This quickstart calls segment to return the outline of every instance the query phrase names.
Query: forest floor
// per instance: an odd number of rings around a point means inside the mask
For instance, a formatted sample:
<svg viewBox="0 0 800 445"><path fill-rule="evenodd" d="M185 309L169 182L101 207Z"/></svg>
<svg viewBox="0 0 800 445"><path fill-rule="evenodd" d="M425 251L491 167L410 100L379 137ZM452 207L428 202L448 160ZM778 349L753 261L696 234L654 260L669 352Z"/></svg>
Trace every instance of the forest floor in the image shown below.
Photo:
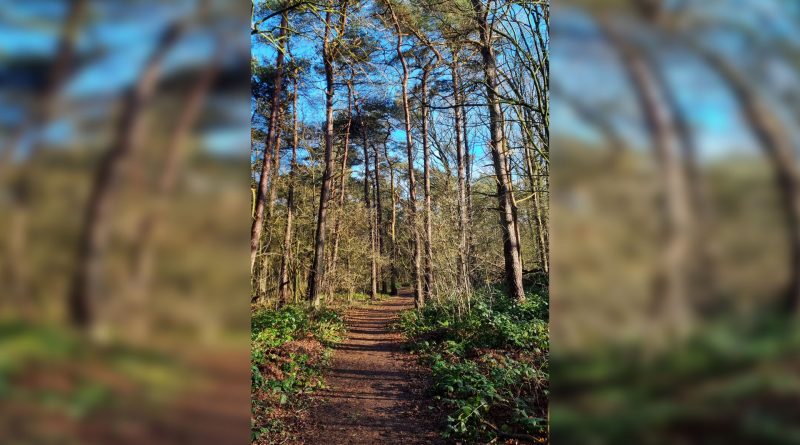
<svg viewBox="0 0 800 445"><path fill-rule="evenodd" d="M418 364L414 356L403 351L404 336L391 328L400 312L414 307L411 292L403 291L399 295L367 306L354 308L348 311L346 319L348 330L347 339L335 347L331 365L325 376L327 387L315 396L308 417L312 423L304 428L303 443L310 444L435 444L445 443L437 432L441 430L440 416L427 407L432 404L426 396L429 380L425 372Z"/></svg>

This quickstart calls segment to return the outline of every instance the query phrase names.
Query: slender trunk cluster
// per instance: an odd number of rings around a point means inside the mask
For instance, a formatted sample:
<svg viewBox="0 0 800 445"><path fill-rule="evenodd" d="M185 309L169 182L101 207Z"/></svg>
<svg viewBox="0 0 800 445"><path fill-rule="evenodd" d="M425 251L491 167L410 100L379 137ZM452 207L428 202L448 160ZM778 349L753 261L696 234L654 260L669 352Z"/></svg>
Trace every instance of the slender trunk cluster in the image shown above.
<svg viewBox="0 0 800 445"><path fill-rule="evenodd" d="M255 207L250 236L250 262L251 274L255 274L255 265L261 241L263 231L265 206L268 194L268 188L272 166L272 160L273 152L277 150L276 140L279 130L278 126L284 65L285 53L285 41L288 31L288 12L284 12L282 16L278 39L279 45L276 61L276 69L274 79L274 90L272 100L267 139L265 143L263 161L257 190Z"/></svg>
<svg viewBox="0 0 800 445"><path fill-rule="evenodd" d="M267 295L267 281L277 281L279 305L289 301L292 285L292 264L307 272L306 300L318 308L324 293L333 300L339 292L362 290L374 299L379 292L398 293L398 286L410 286L417 308L447 295L451 289L469 300L473 284L491 280L497 266L482 241L475 238L472 226L484 223L485 193L475 195L475 206L481 210L473 213L472 186L484 189L483 177L473 182L474 153L482 151L470 146L470 131L479 126L478 135L488 130L496 189L497 213L502 233L503 269L508 291L515 300L524 301L521 220L531 232L533 262L548 270L546 204L537 189L546 188L544 162L535 152L544 132L538 128L540 110L532 109L537 118L519 116L528 110L509 99L509 94L528 102L538 87L523 79L517 91L509 80L516 71L506 65L512 46L500 44L498 38L513 39L502 34L502 26L527 25L514 20L498 26L493 10L502 16L503 4L472 0L458 34L447 35L427 26L436 13L454 13L450 4L431 5L431 11L418 11L415 5L391 0L378 1L378 10L366 20L380 20L394 38L394 56L389 60L380 56L380 46L357 25L347 28L348 1L329 0L315 32L322 36L321 56L325 88L325 123L320 137L314 130L298 145L296 84L293 112L292 166L289 174L280 268L265 257L261 277L278 277L263 281L258 295ZM275 186L280 163L277 145L281 112L289 108L273 96L267 141L253 219L262 218L256 230L265 231L263 215L272 220L284 205ZM369 73L375 62L398 65L401 75L388 83L398 86L397 104L373 94L373 86L384 81ZM295 163L307 153L311 162L307 172L315 186L301 197L313 195L313 218L297 200L300 183ZM273 242L261 232L253 240L252 260L261 251L278 258ZM360 147L356 171L363 172L362 187L353 188L350 143ZM444 97L438 67L449 67L452 98ZM518 209L514 187L534 192L528 204ZM257 26L280 16L285 27L285 10L262 14ZM347 109L334 110L336 89L343 95L347 91ZM449 208L455 209L452 227L439 226ZM355 201L363 202L363 212L346 212ZM473 56L473 63L462 65L459 59L464 53ZM297 239L303 233L309 240L305 250ZM276 60L277 72L282 74L284 62L280 56ZM395 150L402 151L402 165L397 165ZM505 120L504 112L514 114L518 120ZM471 85L479 85L486 90L475 94ZM434 110L453 109L454 117ZM350 75L339 80L339 68ZM277 38L284 39L288 36L282 28ZM487 100L468 100L479 94ZM364 214L368 221L353 221ZM303 23L297 26L315 26L314 22ZM454 266L446 264L450 253ZM286 44L279 40L280 54Z"/></svg>
<svg viewBox="0 0 800 445"><path fill-rule="evenodd" d="M455 104L455 137L458 185L459 243L458 271L461 285L466 293L471 292L471 283L468 270L468 219L466 179L466 155L467 147L465 142L462 146L461 131L465 129L463 121L463 98L461 92L460 78L458 70L458 52L453 50L453 63L451 67L452 85Z"/></svg>
<svg viewBox="0 0 800 445"><path fill-rule="evenodd" d="M489 115L490 143L493 163L497 185L497 194L500 216L500 222L504 239L504 255L506 282L509 293L516 301L523 301L525 297L522 281L522 265L518 240L518 233L516 211L508 166L506 147L503 125L503 116L497 91L497 73L496 62L491 37L491 28L487 18L487 13L481 0L472 0L476 20L480 34L481 52Z"/></svg>
<svg viewBox="0 0 800 445"><path fill-rule="evenodd" d="M333 127L334 79L333 56L330 42L332 13L328 10L325 21L325 32L323 40L323 58L326 86L326 112L324 136L324 169L320 194L314 245L314 251L308 279L308 299L315 308L320 306L321 285L325 268L324 259L327 217L332 178L333 162Z"/></svg>
<svg viewBox="0 0 800 445"><path fill-rule="evenodd" d="M688 326L690 315L688 306L687 257L690 250L690 230L691 212L684 167L680 158L673 118L660 92L656 78L639 50L622 36L605 18L601 23L605 33L620 55L622 62L633 85L644 116L660 167L664 201L664 231L661 263L658 272L656 286L657 296L652 309L653 313L664 314L673 324L678 334L684 333Z"/></svg>
<svg viewBox="0 0 800 445"><path fill-rule="evenodd" d="M90 328L94 320L95 313L93 305L97 300L100 292L100 278L102 271L102 255L106 249L107 239L107 220L113 200L113 186L123 180L126 175L127 160L140 148L140 142L143 135L144 114L148 104L155 92L162 65L169 51L178 39L184 27L183 23L176 23L166 29L157 43L156 49L145 64L144 70L137 83L127 94L119 124L111 146L101 159L95 174L84 213L84 220L78 240L78 252L68 300L68 309L69 317L73 325L82 329Z"/></svg>
<svg viewBox="0 0 800 445"><path fill-rule="evenodd" d="M293 77L292 133L291 158L288 189L287 196L287 213L284 234L284 253L282 257L278 284L280 301L285 305L291 301L292 292L290 288L289 268L293 258L291 246L292 246L293 227L295 207L295 188L297 161L298 135L297 104L298 88L297 71Z"/></svg>
<svg viewBox="0 0 800 445"><path fill-rule="evenodd" d="M396 35L396 52L402 66L401 91L406 147L409 194L408 199L408 216L410 229L413 237L413 265L412 269L413 279L413 290L416 308L421 308L425 304L422 279L421 254L421 239L417 225L416 179L414 169L414 152L408 95L408 89L409 69L402 49L403 41L403 33L398 19L390 2L389 8L394 24Z"/></svg>
<svg viewBox="0 0 800 445"><path fill-rule="evenodd" d="M376 233L377 229L370 197L371 193L370 180L370 170L369 153L367 131L364 115L359 111L359 115L364 161L364 179L363 183L364 201L365 207L367 214L370 237L370 296L373 300L377 298L378 285L377 280L377 260L376 256L377 238Z"/></svg>
<svg viewBox="0 0 800 445"><path fill-rule="evenodd" d="M333 248L330 272L332 276L335 275L338 263L338 259L340 238L339 233L341 226L341 222L344 217L344 208L347 180L349 176L347 169L350 134L352 124L353 106L353 88L352 81L347 81L347 121L344 132L343 151L340 168L340 180L338 202L339 215L336 219L333 232ZM334 290L332 286L329 292L333 293Z"/></svg>
<svg viewBox="0 0 800 445"><path fill-rule="evenodd" d="M432 295L433 277L433 262L432 239L433 235L431 217L431 192L430 169L430 151L428 137L429 128L428 127L429 112L428 103L428 83L431 67L430 65L424 65L421 83L421 95L422 121L421 126L423 153L423 179L424 201L424 215L423 220L425 233L424 240L425 253L424 260L424 300L430 300Z"/></svg>

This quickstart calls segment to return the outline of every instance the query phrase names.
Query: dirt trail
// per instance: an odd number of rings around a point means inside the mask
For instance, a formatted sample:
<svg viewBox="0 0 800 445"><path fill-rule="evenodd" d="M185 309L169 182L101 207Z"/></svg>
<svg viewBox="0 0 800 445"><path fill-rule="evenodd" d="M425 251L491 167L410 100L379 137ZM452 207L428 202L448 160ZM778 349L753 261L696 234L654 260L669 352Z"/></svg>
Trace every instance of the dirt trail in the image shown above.
<svg viewBox="0 0 800 445"><path fill-rule="evenodd" d="M402 350L403 336L391 330L391 325L400 311L413 307L413 299L407 291L398 296L363 308L352 309L347 316L348 338L335 349L331 368L325 376L328 388L317 395L309 416L312 423L305 431L304 444L444 444L437 433L440 429L437 420L438 415L427 408L430 403L425 397L426 380L423 372L412 356Z"/></svg>

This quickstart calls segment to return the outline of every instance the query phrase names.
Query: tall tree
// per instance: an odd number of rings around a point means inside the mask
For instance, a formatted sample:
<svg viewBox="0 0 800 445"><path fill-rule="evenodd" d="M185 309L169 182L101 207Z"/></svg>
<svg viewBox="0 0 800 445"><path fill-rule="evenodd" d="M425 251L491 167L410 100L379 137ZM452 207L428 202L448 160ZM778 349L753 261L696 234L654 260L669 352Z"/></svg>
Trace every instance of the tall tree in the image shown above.
<svg viewBox="0 0 800 445"><path fill-rule="evenodd" d="M274 78L274 86L267 137L264 149L263 161L258 185L250 238L250 263L251 273L255 273L255 264L263 232L265 207L272 164L272 154L275 149L277 135L279 131L278 126L285 55L285 43L289 29L288 16L288 11L284 11L281 16L281 20L277 42L276 68Z"/></svg>
<svg viewBox="0 0 800 445"><path fill-rule="evenodd" d="M279 287L278 291L280 300L284 304L289 304L291 295L290 286L289 268L292 260L292 245L293 229L295 206L295 189L297 162L297 150L299 142L298 135L297 103L298 93L298 82L299 70L296 65L292 75L292 83L293 87L292 96L292 139L290 167L287 196L287 211L283 242L284 252L282 256L278 283Z"/></svg>
<svg viewBox="0 0 800 445"><path fill-rule="evenodd" d="M508 170L507 149L503 126L503 116L498 92L497 67L492 38L493 30L488 17L490 11L481 0L471 0L480 37L479 42L489 115L490 144L497 186L497 197L499 206L500 220L504 241L503 245L505 268L506 282L509 293L516 301L524 301L525 297L522 281L522 265L517 235L517 225L516 212L510 174Z"/></svg>
<svg viewBox="0 0 800 445"><path fill-rule="evenodd" d="M458 182L459 245L459 252L458 269L460 276L460 282L465 292L469 293L471 289L471 283L468 270L468 225L466 177L466 144L462 142L463 116L463 99L461 91L461 80L459 74L459 59L457 49L452 49L451 73L454 107L455 144Z"/></svg>
<svg viewBox="0 0 800 445"><path fill-rule="evenodd" d="M352 70L351 77L346 83L347 91L347 110L346 121L343 138L343 145L340 169L340 180L338 202L338 207L340 214L336 218L334 223L333 238L333 246L330 273L335 274L338 265L339 253L341 223L344 218L344 208L347 185L347 181L349 174L347 168L348 162L350 135L352 126L353 108L353 91ZM330 290L331 294L335 291L332 287Z"/></svg>
<svg viewBox="0 0 800 445"><path fill-rule="evenodd" d="M612 23L608 17L602 16L599 22L605 34L620 56L623 66L632 82L660 167L663 187L665 222L661 263L657 273L657 293L653 308L653 313L666 314L677 334L681 335L686 332L691 317L687 302L688 288L686 263L690 246L689 229L691 210L685 173L678 149L677 134L671 112L662 96L656 77L639 49L620 33L616 24Z"/></svg>
<svg viewBox="0 0 800 445"><path fill-rule="evenodd" d="M391 0L386 3L396 32L396 53L402 67L401 88L401 95L404 119L404 124L406 144L407 164L409 194L408 199L409 225L412 232L413 265L412 269L415 304L418 309L425 305L422 279L421 260L421 239L417 224L417 215L416 180L414 168L414 154L408 93L409 68L403 50L403 39L404 33L399 19Z"/></svg>
<svg viewBox="0 0 800 445"><path fill-rule="evenodd" d="M308 279L308 299L315 308L320 306L321 284L325 268L324 260L327 216L331 188L333 165L333 109L335 92L334 75L334 65L336 45L332 40L333 26L332 27L333 0L330 0L325 17L325 27L322 52L326 87L326 113L324 137L324 169L317 217L312 264ZM344 0L339 11L340 16L337 37L341 37L346 25L348 1Z"/></svg>
<svg viewBox="0 0 800 445"><path fill-rule="evenodd" d="M126 95L119 123L111 145L100 161L91 186L88 200L84 213L84 219L78 239L78 251L68 297L68 312L71 323L81 329L91 328L95 319L95 312L93 306L98 297L103 253L106 249L106 222L112 201L114 185L126 176L127 159L139 148L143 132L144 114L148 103L155 93L162 65L167 55L185 28L185 23L177 22L167 26L156 44L155 50L145 63L143 72L134 86Z"/></svg>
<svg viewBox="0 0 800 445"><path fill-rule="evenodd" d="M370 197L371 193L370 180L370 168L369 149L366 118L363 111L363 107L356 105L360 125L360 129L362 140L362 146L364 161L363 197L368 220L368 224L370 235L370 296L373 300L377 298L377 251L376 253L377 241L376 233L377 227Z"/></svg>

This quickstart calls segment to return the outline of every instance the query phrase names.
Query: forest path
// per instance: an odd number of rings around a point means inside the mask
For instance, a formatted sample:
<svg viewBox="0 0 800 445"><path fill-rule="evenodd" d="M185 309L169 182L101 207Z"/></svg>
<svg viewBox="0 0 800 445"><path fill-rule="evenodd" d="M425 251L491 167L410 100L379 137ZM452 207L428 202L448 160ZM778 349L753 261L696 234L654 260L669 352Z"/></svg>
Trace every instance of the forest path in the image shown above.
<svg viewBox="0 0 800 445"><path fill-rule="evenodd" d="M363 307L350 309L347 314L348 338L335 348L331 367L326 374L327 388L316 395L310 414L311 424L305 430L304 444L444 444L438 433L437 417L426 407L431 404L425 397L426 377L414 357L402 350L403 338L401 334L393 331L391 326L400 312L413 307L413 297L409 291L403 291L397 296Z"/></svg>

